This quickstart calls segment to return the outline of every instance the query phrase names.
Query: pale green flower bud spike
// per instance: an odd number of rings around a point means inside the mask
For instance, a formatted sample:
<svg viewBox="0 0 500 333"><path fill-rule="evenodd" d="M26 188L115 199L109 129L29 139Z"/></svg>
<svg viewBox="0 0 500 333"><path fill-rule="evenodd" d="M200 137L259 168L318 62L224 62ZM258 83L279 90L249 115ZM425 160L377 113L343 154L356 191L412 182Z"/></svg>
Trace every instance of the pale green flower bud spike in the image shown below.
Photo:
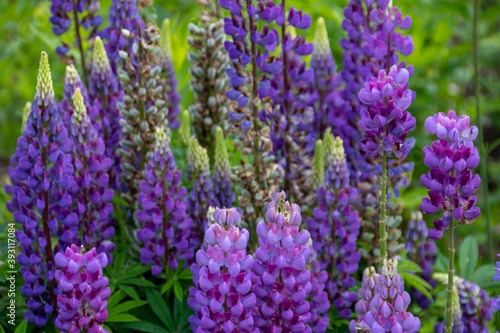
<svg viewBox="0 0 500 333"><path fill-rule="evenodd" d="M331 162L332 162L334 154L335 140L330 128L327 128L327 129L324 134L323 140L324 146L323 144L324 150L324 163L327 168Z"/></svg>
<svg viewBox="0 0 500 333"><path fill-rule="evenodd" d="M188 110L184 110L181 115L181 122L179 130L180 138L181 141L183 145L187 146L189 143L190 138L191 134L191 116L189 111Z"/></svg>
<svg viewBox="0 0 500 333"><path fill-rule="evenodd" d="M325 179L324 151L323 142L322 140L317 140L315 147L313 165L313 169L312 184L314 190L321 186L324 185Z"/></svg>
<svg viewBox="0 0 500 333"><path fill-rule="evenodd" d="M65 80L65 84L67 85L74 86L80 82L81 82L81 78L73 64L66 66Z"/></svg>
<svg viewBox="0 0 500 333"><path fill-rule="evenodd" d="M24 131L26 128L26 126L31 110L32 103L28 101L25 105L23 109L22 124L21 128L21 132L25 132Z"/></svg>
<svg viewBox="0 0 500 333"><path fill-rule="evenodd" d="M78 123L83 124L84 127L86 127L88 123L86 106L85 105L83 96L82 96L80 88L77 88L74 93L72 97L72 101L74 109L72 117L72 119L75 119Z"/></svg>
<svg viewBox="0 0 500 333"><path fill-rule="evenodd" d="M165 57L170 59L172 54L171 47L171 37L170 24L170 20L168 19L164 19L161 30L160 46L163 54Z"/></svg>
<svg viewBox="0 0 500 333"><path fill-rule="evenodd" d="M345 161L345 151L343 145L343 140L339 137L335 137L334 142L334 146L333 155L332 157L335 162L341 163Z"/></svg>
<svg viewBox="0 0 500 333"><path fill-rule="evenodd" d="M40 60L38 73L35 98L39 106L43 106L47 107L50 101L54 100L54 94L53 83L51 75L50 67L48 59L46 52L42 51Z"/></svg>
<svg viewBox="0 0 500 333"><path fill-rule="evenodd" d="M94 40L94 45L92 61L93 70L102 73L106 71L110 68L110 63L105 49L102 41L100 37L98 35Z"/></svg>
<svg viewBox="0 0 500 333"><path fill-rule="evenodd" d="M162 155L166 152L169 146L170 142L170 133L169 129L164 127L165 126L157 126L155 130L155 151L159 152L161 156Z"/></svg>
<svg viewBox="0 0 500 333"><path fill-rule="evenodd" d="M321 16L319 19L318 17L314 41L314 49L313 53L316 54L327 54L331 53L330 43L329 41L328 34L325 21Z"/></svg>
<svg viewBox="0 0 500 333"><path fill-rule="evenodd" d="M215 149L214 168L217 169L222 170L227 173L231 173L231 168L228 155L227 148L223 132L221 128L217 126L216 130Z"/></svg>
<svg viewBox="0 0 500 333"><path fill-rule="evenodd" d="M206 149L200 146L199 142L195 137L191 137L189 141L188 147L187 158L188 164L192 166L194 173L205 173L210 172L210 168L208 154Z"/></svg>

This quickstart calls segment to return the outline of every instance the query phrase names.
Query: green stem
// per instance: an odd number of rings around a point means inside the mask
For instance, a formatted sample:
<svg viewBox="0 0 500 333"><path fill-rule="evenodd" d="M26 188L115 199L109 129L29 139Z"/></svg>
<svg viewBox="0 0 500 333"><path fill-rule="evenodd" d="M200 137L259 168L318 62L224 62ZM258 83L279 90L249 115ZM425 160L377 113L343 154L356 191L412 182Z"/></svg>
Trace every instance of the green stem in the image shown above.
<svg viewBox="0 0 500 333"><path fill-rule="evenodd" d="M483 132L481 122L480 99L479 70L478 47L478 36L477 25L479 5L479 0L474 0L473 27L473 51L474 73L474 90L476 109L478 129L479 129L479 149L481 160L480 167L480 171L482 182L482 186L484 198L485 211L488 252L488 257L491 262L494 262L493 235L491 221L491 215L489 201L488 176L486 162L488 157L485 149Z"/></svg>
<svg viewBox="0 0 500 333"><path fill-rule="evenodd" d="M88 78L86 64L85 57L85 53L83 47L82 38L80 29L80 25L78 17L77 8L77 1L73 1L73 11L75 27L76 38L80 55L81 64L82 68L82 72L85 86L89 87L88 86Z"/></svg>
<svg viewBox="0 0 500 333"><path fill-rule="evenodd" d="M445 314L446 326L445 333L452 333L453 323L453 298L454 276L455 269L454 266L455 255L454 234L454 220L452 219L449 226L448 235L448 257L449 261L448 274L448 282L446 292L446 303Z"/></svg>
<svg viewBox="0 0 500 333"><path fill-rule="evenodd" d="M387 210L387 167L388 161L387 154L384 150L382 157L382 166L381 189L381 212L379 237L380 251L380 257L382 263L383 259L387 258L387 234L386 230Z"/></svg>

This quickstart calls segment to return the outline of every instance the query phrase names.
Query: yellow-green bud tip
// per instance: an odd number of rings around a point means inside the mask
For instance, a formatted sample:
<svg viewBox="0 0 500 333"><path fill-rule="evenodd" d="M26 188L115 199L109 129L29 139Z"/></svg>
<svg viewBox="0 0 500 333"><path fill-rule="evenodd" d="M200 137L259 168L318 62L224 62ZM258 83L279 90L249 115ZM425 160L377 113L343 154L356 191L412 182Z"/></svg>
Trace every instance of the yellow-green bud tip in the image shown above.
<svg viewBox="0 0 500 333"><path fill-rule="evenodd" d="M316 142L314 154L313 169L314 173L312 179L312 184L314 189L315 189L323 185L325 180L324 169L325 169L324 164L324 149L322 140L317 140Z"/></svg>
<svg viewBox="0 0 500 333"><path fill-rule="evenodd" d="M230 173L231 169L229 161L228 153L223 131L218 125L216 129L215 140L215 145L214 168L222 170L227 173Z"/></svg>
<svg viewBox="0 0 500 333"><path fill-rule="evenodd" d="M181 142L185 145L188 145L189 143L190 138L191 134L191 119L190 114L188 110L184 110L181 114L181 123L179 131L180 137Z"/></svg>
<svg viewBox="0 0 500 333"><path fill-rule="evenodd" d="M73 114L73 118L80 123L87 117L87 112L83 96L81 92L80 88L77 88L74 93L72 97L72 100L74 109Z"/></svg>
<svg viewBox="0 0 500 333"><path fill-rule="evenodd" d="M324 18L320 17L317 22L316 30L314 40L314 53L319 54L321 54L330 53L331 51L326 24Z"/></svg>
<svg viewBox="0 0 500 333"><path fill-rule="evenodd" d="M36 93L35 97L36 97L39 106L48 106L49 101L54 99L54 94L53 83L51 75L50 67L47 53L42 50L39 65L39 69L37 78Z"/></svg>
<svg viewBox="0 0 500 333"><path fill-rule="evenodd" d="M110 65L104 45L101 38L97 36L94 41L93 58L93 69L99 71L99 72L103 72L109 69Z"/></svg>
<svg viewBox="0 0 500 333"><path fill-rule="evenodd" d="M28 120L31 109L32 103L28 101L25 105L23 109L22 126L22 131L23 133L26 127L26 124Z"/></svg>
<svg viewBox="0 0 500 333"><path fill-rule="evenodd" d="M170 141L170 132L167 127L166 129L164 126L157 126L155 130L155 150L156 150L160 152L160 154L163 154Z"/></svg>
<svg viewBox="0 0 500 333"><path fill-rule="evenodd" d="M67 85L74 86L81 82L81 79L76 69L73 64L66 66L65 80L65 84Z"/></svg>
<svg viewBox="0 0 500 333"><path fill-rule="evenodd" d="M171 37L170 24L170 20L168 19L164 19L161 30L160 46L163 52L163 55L167 58L171 58Z"/></svg>

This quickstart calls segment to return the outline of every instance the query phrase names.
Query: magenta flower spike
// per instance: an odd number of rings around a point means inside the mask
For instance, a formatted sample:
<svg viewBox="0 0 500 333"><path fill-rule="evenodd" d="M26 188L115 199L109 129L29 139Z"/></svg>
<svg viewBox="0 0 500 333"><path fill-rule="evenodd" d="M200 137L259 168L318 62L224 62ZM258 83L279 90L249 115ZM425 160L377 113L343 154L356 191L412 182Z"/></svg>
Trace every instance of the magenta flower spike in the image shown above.
<svg viewBox="0 0 500 333"><path fill-rule="evenodd" d="M302 220L300 207L287 201L285 192L278 192L273 194L264 221L259 222L256 228L259 246L255 253L255 261L253 266L254 282L253 291L257 298L256 309L254 315L255 325L263 332L312 332L311 323L311 306L308 300L312 292L311 273L306 264L310 258L311 250L308 244L310 237L308 230L300 230Z"/></svg>
<svg viewBox="0 0 500 333"><path fill-rule="evenodd" d="M480 208L476 206L477 197L473 194L480 184L481 180L478 174L473 174L472 170L478 166L480 158L478 151L474 146L473 142L479 132L476 126L470 126L470 118L464 114L458 118L454 110L450 110L447 115L441 112L434 116L427 118L425 125L426 130L431 134L435 134L438 138L432 145L424 147L424 164L431 169L427 174L421 176L421 182L429 191L429 198L422 199L421 210L427 214L435 214L443 210L441 218L434 220L434 229L429 230L429 238L436 240L441 238L444 230L448 228L452 219L456 219L462 224L471 224L480 214Z"/></svg>
<svg viewBox="0 0 500 333"><path fill-rule="evenodd" d="M106 253L97 254L95 247L83 254L83 248L78 248L75 244L67 247L65 253L59 252L55 258L55 262L59 270L55 270L55 279L61 292L57 297L58 316L55 320L55 326L63 333L83 332L92 333L106 333L108 332L102 325L108 316L107 305L107 300L111 293L109 286L108 288L109 281L107 277L103 275L103 270L108 264Z"/></svg>
<svg viewBox="0 0 500 333"><path fill-rule="evenodd" d="M256 297L252 290L252 273L251 269L254 259L246 251L249 234L247 230L238 228L241 218L235 208L227 208L223 209L216 209L213 214L213 223L205 233L204 242L204 248L197 251L196 260L199 271L194 280L196 286L190 290L190 298L187 303L195 312L190 318L192 332L200 333L231 332L235 333L246 332L258 333L259 329L254 326L253 314L256 302Z"/></svg>

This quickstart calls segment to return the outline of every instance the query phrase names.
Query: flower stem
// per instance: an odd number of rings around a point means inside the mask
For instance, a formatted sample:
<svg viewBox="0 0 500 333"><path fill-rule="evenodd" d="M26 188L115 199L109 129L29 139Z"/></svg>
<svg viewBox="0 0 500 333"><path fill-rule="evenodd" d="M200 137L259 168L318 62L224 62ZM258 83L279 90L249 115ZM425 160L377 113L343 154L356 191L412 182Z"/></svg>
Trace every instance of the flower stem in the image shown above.
<svg viewBox="0 0 500 333"><path fill-rule="evenodd" d="M475 103L479 133L478 132L479 140L479 149L481 161L480 166L480 170L484 199L486 224L486 228L488 252L488 257L491 262L494 262L493 239L493 235L490 216L491 216L489 201L488 176L486 164L488 155L485 149L483 132L481 124L480 98L479 71L478 48L478 36L477 25L479 5L479 0L474 0L473 25L473 51L474 73L474 87Z"/></svg>
<svg viewBox="0 0 500 333"><path fill-rule="evenodd" d="M383 259L387 258L387 235L386 231L387 209L387 168L388 160L387 153L384 151L382 155L382 166L381 189L381 210L380 225L379 238L380 254L381 264L383 261Z"/></svg>
<svg viewBox="0 0 500 333"><path fill-rule="evenodd" d="M455 269L454 266L455 255L454 232L454 220L452 219L449 226L448 235L448 257L449 261L448 274L448 282L446 292L446 303L445 314L446 326L445 333L452 333L453 323L453 298L454 276Z"/></svg>
<svg viewBox="0 0 500 333"><path fill-rule="evenodd" d="M85 58L85 53L83 48L81 32L80 31L80 24L77 11L77 1L73 1L73 11L75 27L76 37L77 42L80 54L81 63L84 82L86 87L88 87L88 82L86 65Z"/></svg>

